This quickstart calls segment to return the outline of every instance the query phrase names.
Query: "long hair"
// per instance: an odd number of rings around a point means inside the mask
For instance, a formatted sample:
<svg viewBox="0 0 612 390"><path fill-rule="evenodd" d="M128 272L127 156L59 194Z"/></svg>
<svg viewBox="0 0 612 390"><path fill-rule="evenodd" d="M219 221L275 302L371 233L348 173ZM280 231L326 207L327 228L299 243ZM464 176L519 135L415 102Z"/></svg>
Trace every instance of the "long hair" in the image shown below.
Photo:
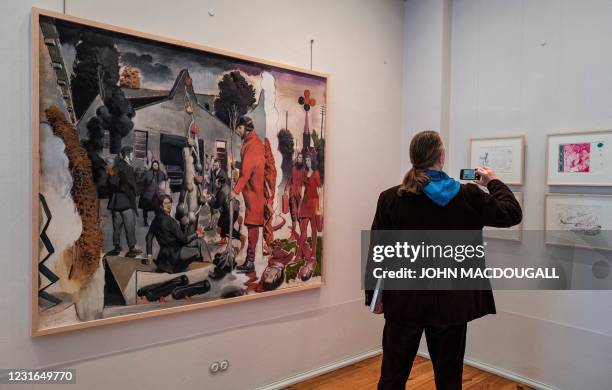
<svg viewBox="0 0 612 390"><path fill-rule="evenodd" d="M407 194L420 194L425 186L429 183L430 179L425 171L439 162L443 152L444 148L442 140L438 132L430 130L420 132L413 137L410 144L409 152L412 168L406 173L398 190L400 196Z"/></svg>

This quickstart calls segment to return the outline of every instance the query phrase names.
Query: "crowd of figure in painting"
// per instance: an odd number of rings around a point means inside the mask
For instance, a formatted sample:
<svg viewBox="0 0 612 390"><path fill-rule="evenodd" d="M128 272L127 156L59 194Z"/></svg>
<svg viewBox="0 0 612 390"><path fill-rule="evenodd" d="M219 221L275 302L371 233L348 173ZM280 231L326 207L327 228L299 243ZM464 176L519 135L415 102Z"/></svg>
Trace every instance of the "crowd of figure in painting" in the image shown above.
<svg viewBox="0 0 612 390"><path fill-rule="evenodd" d="M138 174L133 166L134 151L132 146L123 146L114 166L106 166L110 191L108 206L112 216L113 236L113 249L104 256L116 256L122 254L121 241L123 234L129 247L123 256L133 258L144 257L143 262L156 265L156 272L177 273L186 271L192 262L210 259L208 245L204 239L206 232L214 232L214 246L226 248L215 253L213 262L215 266L208 274L208 278L217 281L233 271L248 275L247 290L258 292L278 288L283 282L285 268L289 265L301 265L296 275L304 282L313 276L317 263L318 232L322 229L320 198L322 179L316 164L317 150L313 147L305 147L296 156L280 197L282 212L290 215L291 222L289 238L275 238L275 233L285 222L273 226L275 190L277 186L275 162L268 139L261 140L256 132L254 120L246 115L239 118L235 129L242 139L239 169L232 163L228 172L222 167L221 160L208 156L199 172L181 191L177 205L173 208L173 200L168 177L156 160L150 161L144 174ZM190 193L195 193L199 204L209 208L209 222L203 225L199 223L199 212L189 211L186 201ZM135 228L140 208L144 225L148 226L145 255L137 246ZM262 252L268 259L267 265L258 280L255 270L256 249L261 229L263 232ZM200 283L200 294L210 289L210 282ZM245 261L238 265L235 260L246 249ZM159 245L159 253L153 258L153 240ZM244 216L240 214L241 206L240 193L244 202ZM149 226L149 215L152 211L155 215ZM138 295L147 294L144 290Z"/></svg>

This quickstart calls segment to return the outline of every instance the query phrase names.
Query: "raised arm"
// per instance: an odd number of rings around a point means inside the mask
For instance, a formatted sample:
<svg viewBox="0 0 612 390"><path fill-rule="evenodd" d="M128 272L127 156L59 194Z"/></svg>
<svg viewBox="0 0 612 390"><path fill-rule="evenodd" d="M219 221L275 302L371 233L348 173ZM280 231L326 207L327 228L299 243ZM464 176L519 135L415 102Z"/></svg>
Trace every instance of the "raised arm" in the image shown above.
<svg viewBox="0 0 612 390"><path fill-rule="evenodd" d="M522 219L522 210L512 191L497 177L492 169L483 167L476 170L482 178L475 184L484 185L489 189L489 194L482 191L477 187L470 189L476 200L477 207L480 211L481 218L483 226L504 227L510 227L519 224Z"/></svg>

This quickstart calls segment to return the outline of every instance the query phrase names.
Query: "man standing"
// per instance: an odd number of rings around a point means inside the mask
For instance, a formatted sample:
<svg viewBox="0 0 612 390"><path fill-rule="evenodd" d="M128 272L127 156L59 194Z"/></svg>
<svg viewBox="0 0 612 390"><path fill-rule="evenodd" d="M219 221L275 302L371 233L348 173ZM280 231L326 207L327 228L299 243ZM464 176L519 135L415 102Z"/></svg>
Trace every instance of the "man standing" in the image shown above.
<svg viewBox="0 0 612 390"><path fill-rule="evenodd" d="M285 188L285 193L288 192L289 198L289 206L292 223L291 230L290 240L297 241L299 238L296 228L299 218L298 213L302 197L302 188L304 183L305 175L304 162L302 153L298 153L294 164L292 168L290 177Z"/></svg>
<svg viewBox="0 0 612 390"><path fill-rule="evenodd" d="M214 244L221 245L227 245L231 230L231 238L240 240L241 244L240 249L241 251L245 245L246 239L234 226L238 218L240 206L239 200L235 198L229 201L229 195L230 189L224 178L221 176L216 179L216 194L208 196L208 202L210 209L218 212L219 216L217 224L222 239L218 241ZM231 201L232 215L230 219L230 203Z"/></svg>
<svg viewBox="0 0 612 390"><path fill-rule="evenodd" d="M226 172L221 166L221 162L217 157L214 161L210 179L210 193L215 194L217 190L216 179L220 177L223 177L225 183L229 183L228 176Z"/></svg>
<svg viewBox="0 0 612 390"><path fill-rule="evenodd" d="M242 193L244 198L245 206L245 222L248 232L248 242L246 260L242 265L237 267L238 271L246 273L254 272L255 251L259 237L259 228L264 225L264 206L265 202L264 191L264 175L265 157L264 146L254 130L254 120L248 116L243 116L239 118L236 129L243 141L241 152L241 166L240 175L232 191L231 199Z"/></svg>
<svg viewBox="0 0 612 390"><path fill-rule="evenodd" d="M108 207L112 214L113 228L113 241L114 249L106 254L110 256L118 256L121 252L121 229L125 230L126 239L129 249L125 256L128 257L135 257L143 251L136 249L135 225L135 221L137 214L137 206L136 201L137 187L134 168L132 167L133 155L133 148L130 146L125 146L120 149L119 159L111 171L109 169L109 183L111 188L111 192Z"/></svg>
<svg viewBox="0 0 612 390"><path fill-rule="evenodd" d="M213 196L217 193L218 189L217 184L217 178L223 178L225 183L229 184L229 180L228 176L226 172L221 166L221 161L215 157L212 168L210 171L210 178L209 176L210 183L208 187L208 193ZM210 208L210 220L206 230L212 230L217 223L219 216L218 210Z"/></svg>

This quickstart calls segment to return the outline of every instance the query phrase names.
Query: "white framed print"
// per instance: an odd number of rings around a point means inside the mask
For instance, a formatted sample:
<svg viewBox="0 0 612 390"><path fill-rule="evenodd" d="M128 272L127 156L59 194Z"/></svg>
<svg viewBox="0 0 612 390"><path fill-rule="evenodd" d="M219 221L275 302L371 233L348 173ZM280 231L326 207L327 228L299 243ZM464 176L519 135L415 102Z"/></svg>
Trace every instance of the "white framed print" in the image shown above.
<svg viewBox="0 0 612 390"><path fill-rule="evenodd" d="M547 185L596 186L612 186L612 130L604 130L602 131L578 132L559 134L549 134L547 144Z"/></svg>
<svg viewBox="0 0 612 390"><path fill-rule="evenodd" d="M518 136L514 137L476 138L470 139L470 167L475 168L481 166L487 166L493 168L499 177L505 184L512 185L522 185L524 173L524 157L525 141L524 136Z"/></svg>
<svg viewBox="0 0 612 390"><path fill-rule="evenodd" d="M610 234L612 230L612 195L576 194L548 193L545 197L545 205L544 209L545 219L545 240L546 244L605 250L612 250L612 238Z"/></svg>
<svg viewBox="0 0 612 390"><path fill-rule="evenodd" d="M483 230L483 237L503 240L516 241L522 241L522 223L518 224L509 228L499 228L486 226ZM522 208L523 208L523 196L522 192L514 192L513 194Z"/></svg>

